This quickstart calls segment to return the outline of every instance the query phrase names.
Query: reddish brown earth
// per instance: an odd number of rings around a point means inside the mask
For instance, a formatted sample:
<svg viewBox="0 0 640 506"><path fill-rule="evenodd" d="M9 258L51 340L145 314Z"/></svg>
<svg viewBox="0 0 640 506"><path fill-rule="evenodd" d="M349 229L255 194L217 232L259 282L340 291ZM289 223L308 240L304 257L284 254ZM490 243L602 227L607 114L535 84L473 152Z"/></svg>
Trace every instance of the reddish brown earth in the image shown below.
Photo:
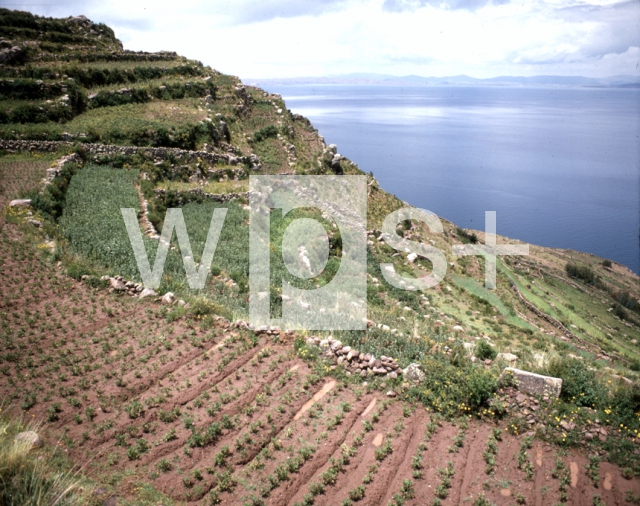
<svg viewBox="0 0 640 506"><path fill-rule="evenodd" d="M234 328L225 319L167 321L161 303L151 300L142 301L93 288L69 278L39 255L38 248L13 225L5 224L0 236L0 313L3 343L0 355L0 391L5 407L43 422L42 433L47 443L57 444L98 481L116 483L114 490L123 497L131 495L135 480L149 482L173 499L200 504L255 504L280 505L302 503L312 491L316 493L313 504L340 505L351 496L364 505L388 505L401 493L406 505L432 504L447 464L454 468L442 504L473 504L481 493L497 505L551 505L560 502L560 482L553 472L559 457L573 479L567 488L567 505L592 505L595 494L608 506L625 504L627 490L640 495L640 481L624 479L618 467L602 462L596 484L586 475L587 456L534 441L526 453L534 468L531 480L518 466L518 453L524 437L511 435L503 429L492 474L487 474L483 452L493 428L506 426L474 421L443 422L420 406L413 406L366 387L333 379L313 369L293 351L290 335L268 336ZM410 479L413 493L402 483ZM454 451L456 437L464 442Z"/></svg>

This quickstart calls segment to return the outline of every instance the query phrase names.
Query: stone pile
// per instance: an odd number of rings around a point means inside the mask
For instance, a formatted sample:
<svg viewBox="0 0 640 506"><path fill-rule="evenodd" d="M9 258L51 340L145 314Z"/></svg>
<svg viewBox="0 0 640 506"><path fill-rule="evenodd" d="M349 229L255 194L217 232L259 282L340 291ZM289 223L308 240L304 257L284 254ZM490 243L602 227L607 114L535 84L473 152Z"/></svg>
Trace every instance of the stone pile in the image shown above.
<svg viewBox="0 0 640 506"><path fill-rule="evenodd" d="M362 377L373 376L384 376L390 378L397 378L402 372L396 361L390 357L382 356L379 359L369 353L364 353L354 349L349 346L343 346L340 341L332 338L325 339L321 339L317 337L311 337L307 339L307 345L321 348L326 356L335 360L338 365L342 365L347 371L348 376L355 374Z"/></svg>
<svg viewBox="0 0 640 506"><path fill-rule="evenodd" d="M496 397L489 401L490 406L501 402L505 407L505 412L522 420L532 429L544 427L541 419L541 415L544 410L544 406L538 398L526 394L518 391L516 387L508 387L500 390ZM547 396L546 401L550 401Z"/></svg>
<svg viewBox="0 0 640 506"><path fill-rule="evenodd" d="M132 281L128 281L121 276L118 275L113 277L107 276L106 275L99 278L103 281L108 281L109 285L109 293L118 292L125 292L132 296L136 296L144 290L144 285L141 283L136 283ZM87 275L82 276L82 280L86 280L89 276Z"/></svg>
<svg viewBox="0 0 640 506"><path fill-rule="evenodd" d="M586 441L593 441L594 439L598 439L602 442L606 441L608 434L607 429L601 426L600 422L597 418L593 423L588 423L588 426L582 429L581 433ZM560 424L564 430L572 430L576 425L572 422L560 422ZM637 444L640 440L636 439Z"/></svg>
<svg viewBox="0 0 640 506"><path fill-rule="evenodd" d="M257 334L263 334L267 335L276 336L280 335L291 336L295 334L293 330L283 330L277 326L263 325L257 327L245 321L241 320L238 320L232 323L230 327L242 329L249 330Z"/></svg>

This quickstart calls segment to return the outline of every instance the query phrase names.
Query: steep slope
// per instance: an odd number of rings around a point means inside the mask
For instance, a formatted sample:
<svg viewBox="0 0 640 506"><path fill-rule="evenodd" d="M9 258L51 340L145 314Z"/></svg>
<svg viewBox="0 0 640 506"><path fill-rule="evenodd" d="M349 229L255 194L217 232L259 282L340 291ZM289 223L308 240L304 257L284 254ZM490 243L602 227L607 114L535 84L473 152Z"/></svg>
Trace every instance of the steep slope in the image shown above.
<svg viewBox="0 0 640 506"><path fill-rule="evenodd" d="M594 504L596 494L608 505L639 497L638 480L624 480L638 474L640 327L638 277L624 267L587 254L532 246L529 257L506 257L498 263L497 289L485 289L483 257L455 257L453 245L484 241L484 233L461 230L443 219L443 233L433 234L420 222L405 222L397 232L408 239L431 243L445 253L449 268L443 283L425 292L398 290L384 281L379 264L390 263L404 276L417 277L431 272L431 262L390 248L379 232L386 214L405 205L368 177L367 331L333 332L333 336L373 359L391 356L397 365L381 374L335 362L318 345L307 333L253 331L242 321L248 319L248 177L253 174L366 174L348 159L339 159L306 118L290 113L281 98L173 53L125 52L109 28L82 18L60 20L3 10L0 14L1 57L0 74L0 204L21 196L32 199L30 206L5 207L2 235L2 340L0 388L10 407L46 421L47 441L57 441L99 481L113 485L124 498L157 504L148 484L177 500L256 504L346 504L363 499L364 504L462 502L482 503L481 494L496 503L551 504L563 499L563 490L571 504ZM214 208L227 207L227 216L206 288L190 292L177 249L170 251L160 291L186 301L185 305L138 298L140 278L120 212L121 207L137 208L148 252L154 253L167 208L182 207L197 262ZM564 379L561 401L528 398L497 380L505 364ZM341 261L341 240L332 234L328 267L313 283L328 283ZM422 365L426 376L416 385L394 372L414 362ZM285 271L281 264L274 269L271 299L276 308L283 303L277 288ZM275 239L292 220L273 217ZM294 216L324 219L309 209ZM502 428L502 442L492 429Z"/></svg>

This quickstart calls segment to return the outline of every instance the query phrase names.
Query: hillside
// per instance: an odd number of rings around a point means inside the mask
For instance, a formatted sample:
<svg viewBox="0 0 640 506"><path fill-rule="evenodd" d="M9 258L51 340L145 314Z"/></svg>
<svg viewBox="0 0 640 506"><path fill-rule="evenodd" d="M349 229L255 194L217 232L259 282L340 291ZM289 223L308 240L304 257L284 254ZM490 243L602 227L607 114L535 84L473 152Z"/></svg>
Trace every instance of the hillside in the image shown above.
<svg viewBox="0 0 640 506"><path fill-rule="evenodd" d="M483 231L462 230L442 219L443 233L432 233L419 221L405 221L396 231L404 238L432 244L445 253L448 267L444 281L427 291L403 291L386 283L379 264L391 263L402 276L418 278L431 272L431 262L388 247L380 231L385 216L406 204L384 191L372 176L329 146L306 118L289 112L282 98L176 54L125 51L111 29L82 17L55 20L0 8L0 225L1 317L0 382L2 416L32 420L45 444L31 453L33 460L46 455L45 475L79 464L83 480L66 498L67 504L408 504L640 504L640 288L638 277L625 267L585 253L530 246L530 256L499 258L496 290L486 289L483 257L452 255L453 245L485 242ZM367 179L367 330L318 332L251 327L249 321L249 176L264 175L364 175ZM200 262L214 210L228 209L205 288L190 290L174 234L158 293L146 296L119 208L136 208L147 254L153 259L168 208L182 208L196 262ZM293 218L310 217L322 222L330 237L327 269L300 288L324 286L335 276L342 258L342 239L325 217L305 207L284 217L271 214L271 239L277 245ZM529 395L502 370L508 366L564 380L558 400L549 392ZM287 277L280 246L272 247L272 314L282 309L281 280ZM0 505L23 485L0 466ZM0 448L8 446L20 424L0 436ZM500 236L498 243L519 243Z"/></svg>

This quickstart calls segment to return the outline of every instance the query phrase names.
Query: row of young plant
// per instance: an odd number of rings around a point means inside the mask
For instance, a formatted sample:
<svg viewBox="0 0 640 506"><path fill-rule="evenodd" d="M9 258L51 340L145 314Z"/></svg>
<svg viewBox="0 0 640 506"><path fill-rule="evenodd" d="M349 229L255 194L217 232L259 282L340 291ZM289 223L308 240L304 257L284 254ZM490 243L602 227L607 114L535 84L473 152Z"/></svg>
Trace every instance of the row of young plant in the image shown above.
<svg viewBox="0 0 640 506"><path fill-rule="evenodd" d="M319 474L317 479L309 485L309 492L305 494L301 502L294 504L298 506L310 506L316 503L318 497L324 495L329 487L336 484L341 474L347 473L345 467L349 465L352 459L362 447L366 433L373 431L374 427L379 421L381 416L391 404L387 401L372 413L370 419L363 419L363 428L355 437L351 445L343 444L337 457L331 457L329 461L330 465L326 470ZM348 491L348 499L342 500L342 506L350 506L355 502L363 500L366 496L366 487L373 482L380 465L393 451L391 439L394 435L398 436L404 427L401 419L394 425L394 434L388 431L380 447L376 448L374 454L375 462L369 466L361 484Z"/></svg>
<svg viewBox="0 0 640 506"><path fill-rule="evenodd" d="M431 353L432 341L444 341L447 337L435 331L430 339L406 340L375 328L366 332L345 332L337 335L343 342L364 351L392 353L405 365L411 361L423 362L428 388L414 387L407 392L408 396L453 417L462 413L480 413L496 390L498 371L473 365L460 345L455 346L453 355ZM118 266L135 276L138 269L130 254L128 260L126 250L131 250L118 211L120 207L137 207L133 189L112 192L104 181L98 178L85 188L81 185L68 202L77 202L78 210L73 212L87 220L77 224L77 238L70 241L88 245L77 250L84 255L103 255L92 257L104 266ZM613 389L601 381L597 375L580 361L569 357L563 357L551 362L547 369L549 374L563 379L562 398L570 405L592 407L602 411L607 410L608 423L624 426L627 433L640 427L636 413L640 412L640 392L636 385L631 387L623 386ZM246 251L247 238L246 213L234 203L223 205L229 209L214 262L230 274L242 286L240 291L246 290L248 259L238 255L238 251ZM184 207L188 228L191 220L195 225L190 235L194 251L201 249L205 239L206 228L196 224L208 223L215 203ZM125 253L114 262L114 248L102 253L95 250L101 243L95 236L101 223L109 223L104 233L114 235L114 230L121 229L118 235ZM108 216L92 206L84 196L87 191L93 191L97 201L119 200L113 202ZM174 286L179 286L180 273L183 269L177 253L172 265L171 252L167 267L172 276ZM94 168L86 170L87 177L102 170L116 178L123 177L127 171ZM419 306L419 299L408 291L395 294L405 303ZM229 232L228 238L235 247L227 248L230 244L225 245L225 231ZM134 177L116 184L132 185ZM369 268L373 269L375 258L370 255ZM52 191L62 192L57 184L51 185ZM72 226L73 218L70 209L68 225ZM496 406L494 415L501 415L500 408ZM119 201L126 194L130 202ZM147 252L153 258L153 248ZM62 177L61 181L68 181L69 178ZM279 228L286 228L284 221Z"/></svg>

